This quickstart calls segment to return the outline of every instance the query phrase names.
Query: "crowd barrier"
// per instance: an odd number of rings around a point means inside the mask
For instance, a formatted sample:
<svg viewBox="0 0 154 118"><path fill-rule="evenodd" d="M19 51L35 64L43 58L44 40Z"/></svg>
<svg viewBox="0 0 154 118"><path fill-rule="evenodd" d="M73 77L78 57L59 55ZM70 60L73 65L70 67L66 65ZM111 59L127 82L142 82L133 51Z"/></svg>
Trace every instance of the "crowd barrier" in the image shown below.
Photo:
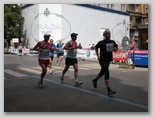
<svg viewBox="0 0 154 118"><path fill-rule="evenodd" d="M123 53L122 50L118 50L115 52L113 52L113 61L119 61L117 62L127 61L128 64L132 64L134 60L134 65L144 66L148 66L148 50L128 50L127 52ZM88 50L82 49L78 49L77 54L77 56L78 58L86 60L87 59L93 60L97 60L97 56L96 55L95 50Z"/></svg>

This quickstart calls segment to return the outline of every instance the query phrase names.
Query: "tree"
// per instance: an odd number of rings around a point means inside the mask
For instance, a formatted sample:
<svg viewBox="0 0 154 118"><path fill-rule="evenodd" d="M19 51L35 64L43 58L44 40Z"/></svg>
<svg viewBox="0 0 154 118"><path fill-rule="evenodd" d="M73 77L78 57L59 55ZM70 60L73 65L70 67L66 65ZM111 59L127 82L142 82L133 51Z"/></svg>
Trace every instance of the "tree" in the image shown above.
<svg viewBox="0 0 154 118"><path fill-rule="evenodd" d="M23 33L23 25L24 19L21 14L21 9L22 9L20 4L4 4L4 39L8 41L8 44L12 38L18 38L22 37Z"/></svg>

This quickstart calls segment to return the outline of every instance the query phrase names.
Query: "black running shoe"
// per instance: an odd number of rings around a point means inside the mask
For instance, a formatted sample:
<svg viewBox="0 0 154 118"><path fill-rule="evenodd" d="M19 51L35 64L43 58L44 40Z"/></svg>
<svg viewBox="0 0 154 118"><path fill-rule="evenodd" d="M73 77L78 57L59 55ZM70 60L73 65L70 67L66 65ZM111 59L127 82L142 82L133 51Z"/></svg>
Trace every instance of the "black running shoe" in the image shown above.
<svg viewBox="0 0 154 118"><path fill-rule="evenodd" d="M41 79L38 83L38 85L40 88L44 87L43 82Z"/></svg>
<svg viewBox="0 0 154 118"><path fill-rule="evenodd" d="M84 83L82 82L76 82L75 85L76 86L82 85Z"/></svg>
<svg viewBox="0 0 154 118"><path fill-rule="evenodd" d="M60 77L61 84L64 84L64 77Z"/></svg>
<svg viewBox="0 0 154 118"><path fill-rule="evenodd" d="M93 86L95 88L97 88L97 80L95 79L92 80Z"/></svg>
<svg viewBox="0 0 154 118"><path fill-rule="evenodd" d="M109 96L112 95L117 93L115 91L109 90L108 93Z"/></svg>

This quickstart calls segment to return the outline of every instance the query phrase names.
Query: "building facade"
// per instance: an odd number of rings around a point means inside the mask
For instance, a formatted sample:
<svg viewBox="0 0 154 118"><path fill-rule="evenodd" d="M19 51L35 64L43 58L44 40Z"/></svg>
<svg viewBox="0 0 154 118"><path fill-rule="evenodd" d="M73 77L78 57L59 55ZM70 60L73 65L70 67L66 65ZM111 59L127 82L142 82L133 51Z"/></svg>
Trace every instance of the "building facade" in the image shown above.
<svg viewBox="0 0 154 118"><path fill-rule="evenodd" d="M146 49L147 51L148 47L148 4L127 4L126 7L126 13L127 11L130 15L130 37L135 39L136 42L138 47L136 48L141 49Z"/></svg>
<svg viewBox="0 0 154 118"><path fill-rule="evenodd" d="M138 46L135 48L140 49L146 49L147 51L148 47L148 4L93 4L96 6L107 8L120 11L126 12L130 14L130 41L133 37L134 38L137 44L136 46Z"/></svg>
<svg viewBox="0 0 154 118"><path fill-rule="evenodd" d="M70 40L70 34L73 32L78 33L78 43L81 43L82 47L86 49L87 49L88 45L91 44L97 44L95 43L101 40L102 40L103 36L102 35L105 29L109 29L111 32L111 38L114 40L121 46L121 42L123 37L125 36L129 37L130 31L128 27L129 27L130 21L130 17L129 13L123 12L116 10L105 8L87 4L26 4L28 5L23 5L22 10L22 15L25 19L24 23L23 30L25 37L25 43L28 48L33 48L35 44L39 41L43 39L43 34L46 32L51 33L51 37L54 41L56 44L61 39L63 43L65 43Z"/></svg>

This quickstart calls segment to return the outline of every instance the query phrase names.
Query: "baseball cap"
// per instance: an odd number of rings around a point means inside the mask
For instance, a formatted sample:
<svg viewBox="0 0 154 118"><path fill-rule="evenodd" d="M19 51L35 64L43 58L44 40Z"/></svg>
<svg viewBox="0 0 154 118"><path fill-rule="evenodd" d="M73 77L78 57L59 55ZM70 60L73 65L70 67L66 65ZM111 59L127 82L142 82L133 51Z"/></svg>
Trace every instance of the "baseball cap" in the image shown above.
<svg viewBox="0 0 154 118"><path fill-rule="evenodd" d="M46 33L45 31L44 36L52 36L47 32Z"/></svg>
<svg viewBox="0 0 154 118"><path fill-rule="evenodd" d="M75 33L73 33L72 32L71 37L73 36L77 36L79 34Z"/></svg>

